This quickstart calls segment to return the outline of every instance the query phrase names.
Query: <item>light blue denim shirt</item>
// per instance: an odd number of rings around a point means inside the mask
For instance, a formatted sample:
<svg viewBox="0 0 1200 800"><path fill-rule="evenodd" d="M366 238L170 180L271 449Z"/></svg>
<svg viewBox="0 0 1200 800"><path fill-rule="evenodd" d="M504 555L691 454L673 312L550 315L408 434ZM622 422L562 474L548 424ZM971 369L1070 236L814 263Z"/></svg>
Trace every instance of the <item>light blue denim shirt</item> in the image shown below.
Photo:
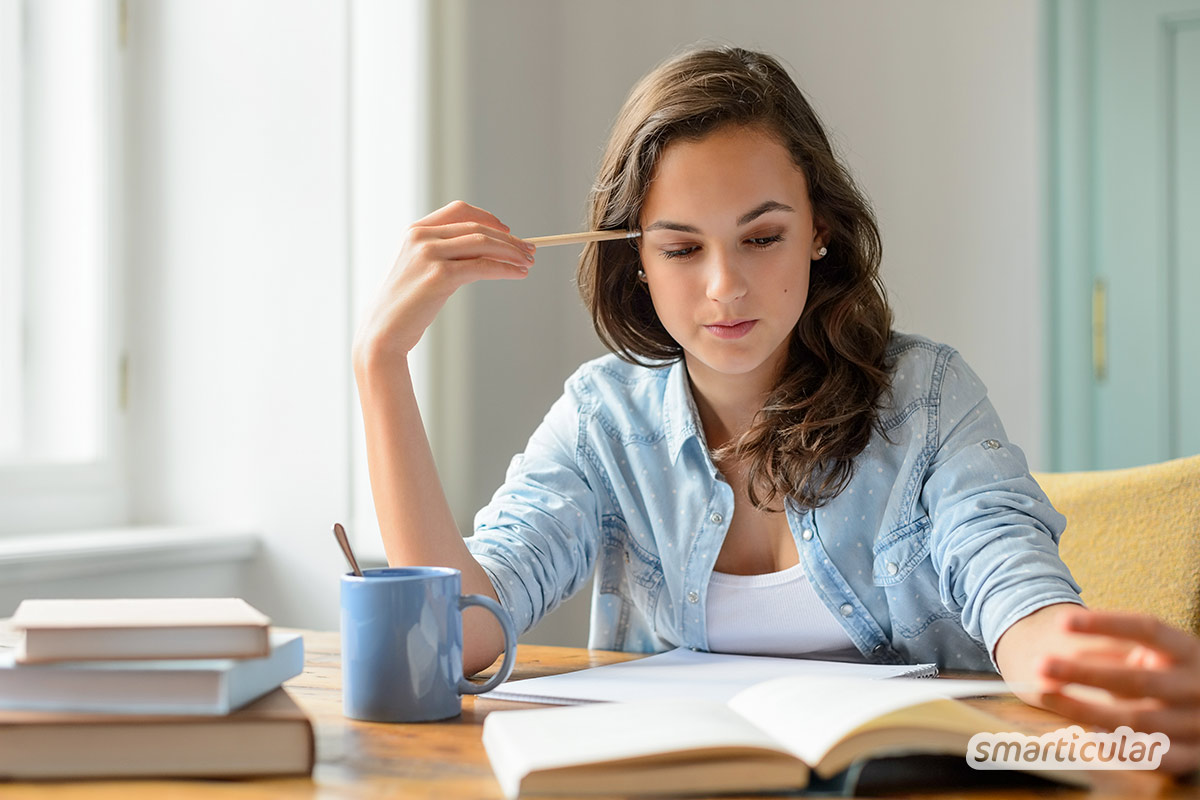
<svg viewBox="0 0 1200 800"><path fill-rule="evenodd" d="M944 668L992 670L994 644L1011 624L1046 604L1081 601L1078 587L1057 552L1065 522L1030 475L1023 453L1007 439L982 382L951 347L896 332L889 346L893 385L890 401L880 412L881 428L856 460L853 480L839 496L815 511L787 502L787 518L807 578L867 661L879 663L933 662ZM475 518L475 532L466 542L521 630L528 630L596 573L589 645L595 648L651 652L682 646L707 650L705 591L734 510L734 492L715 467L705 443L683 362L653 369L630 365L610 355L585 364L565 383L565 391L508 469L506 481Z"/></svg>

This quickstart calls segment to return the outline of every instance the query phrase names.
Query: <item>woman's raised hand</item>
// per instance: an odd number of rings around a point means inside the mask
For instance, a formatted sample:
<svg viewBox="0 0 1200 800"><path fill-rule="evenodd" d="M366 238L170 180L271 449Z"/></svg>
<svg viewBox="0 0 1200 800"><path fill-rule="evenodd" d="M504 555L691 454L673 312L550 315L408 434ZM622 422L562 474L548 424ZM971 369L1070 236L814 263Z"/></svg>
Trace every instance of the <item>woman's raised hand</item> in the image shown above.
<svg viewBox="0 0 1200 800"><path fill-rule="evenodd" d="M399 254L367 312L354 340L353 363L363 417L370 482L382 538L391 565L441 565L461 570L463 592L497 597L488 575L468 551L445 496L420 415L406 358L447 300L461 286L478 280L523 278L529 271L534 247L511 235L508 227L491 214L462 202L454 202L417 221L407 230ZM498 625L483 615L471 618L464 616L464 670L470 675L492 663L505 644Z"/></svg>
<svg viewBox="0 0 1200 800"><path fill-rule="evenodd" d="M535 247L512 235L509 228L492 214L461 201L454 201L412 224L406 231L399 254L370 307L355 337L354 356L356 367L381 360L405 359L447 300L460 286L479 280L521 279L528 274Z"/></svg>

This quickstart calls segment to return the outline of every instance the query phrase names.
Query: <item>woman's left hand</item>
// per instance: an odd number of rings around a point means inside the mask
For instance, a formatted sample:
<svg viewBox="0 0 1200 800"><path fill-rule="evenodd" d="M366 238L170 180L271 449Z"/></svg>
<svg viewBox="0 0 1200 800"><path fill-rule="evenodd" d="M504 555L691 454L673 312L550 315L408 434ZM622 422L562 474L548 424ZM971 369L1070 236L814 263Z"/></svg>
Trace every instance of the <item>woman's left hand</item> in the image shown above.
<svg viewBox="0 0 1200 800"><path fill-rule="evenodd" d="M1035 701L1038 705L1082 723L1112 730L1123 725L1142 733L1164 732L1171 744L1159 768L1174 774L1185 774L1200 768L1200 639L1148 615L1090 610L1076 607L1057 615L1063 640L1094 641L1091 647L1054 648L1035 664L1042 690ZM1073 691L1072 686L1093 687L1093 690Z"/></svg>

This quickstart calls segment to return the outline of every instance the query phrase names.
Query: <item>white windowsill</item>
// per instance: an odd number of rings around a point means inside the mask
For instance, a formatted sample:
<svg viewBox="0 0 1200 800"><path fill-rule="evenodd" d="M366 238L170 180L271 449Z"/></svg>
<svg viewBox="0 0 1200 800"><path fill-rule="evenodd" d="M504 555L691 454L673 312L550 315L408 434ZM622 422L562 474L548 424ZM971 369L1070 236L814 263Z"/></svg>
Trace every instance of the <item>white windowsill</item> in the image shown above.
<svg viewBox="0 0 1200 800"><path fill-rule="evenodd" d="M260 545L258 534L243 529L188 526L142 527L47 533L0 538L0 585L14 583L98 575L140 570L220 562L248 561L257 555Z"/></svg>

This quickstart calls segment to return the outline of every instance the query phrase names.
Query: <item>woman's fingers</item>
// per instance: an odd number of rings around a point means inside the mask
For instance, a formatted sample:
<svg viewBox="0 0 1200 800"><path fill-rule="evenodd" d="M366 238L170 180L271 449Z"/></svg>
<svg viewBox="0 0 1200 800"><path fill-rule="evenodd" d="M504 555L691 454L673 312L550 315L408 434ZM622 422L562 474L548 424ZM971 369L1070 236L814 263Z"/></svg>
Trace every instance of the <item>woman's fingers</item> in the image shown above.
<svg viewBox="0 0 1200 800"><path fill-rule="evenodd" d="M1170 747L1159 768L1176 774L1188 773L1200 766L1200 718L1194 706L1165 706L1160 703L1145 701L1093 701L1083 697L1074 697L1069 694L1054 692L1041 695L1039 702L1041 706L1085 725L1110 730L1125 726L1139 733L1165 733L1170 741Z"/></svg>
<svg viewBox="0 0 1200 800"><path fill-rule="evenodd" d="M1110 730L1125 726L1142 733L1162 732L1182 744L1186 742L1200 742L1200 721L1192 708L1164 707L1158 704L1110 702L1098 702L1064 693L1048 693L1041 698L1044 707L1080 723Z"/></svg>
<svg viewBox="0 0 1200 800"><path fill-rule="evenodd" d="M1163 771L1177 775L1184 775L1191 773L1200 768L1200 741L1194 741L1190 742L1173 740L1170 749L1163 757L1160 767Z"/></svg>
<svg viewBox="0 0 1200 800"><path fill-rule="evenodd" d="M1045 694L1040 704L1045 708L1088 726L1113 730L1125 725L1139 733L1164 733L1171 743L1158 768L1173 775L1183 775L1200 767L1200 736L1196 735L1194 712L1175 709L1121 709L1116 706L1094 703L1064 694Z"/></svg>
<svg viewBox="0 0 1200 800"><path fill-rule="evenodd" d="M1153 669L1097 663L1093 661L1058 657L1051 657L1043 666L1043 673L1058 683L1077 683L1104 689L1113 694L1128 698L1152 697L1166 702L1188 704L1193 707L1193 711L1200 719L1200 673L1189 669Z"/></svg>
<svg viewBox="0 0 1200 800"><path fill-rule="evenodd" d="M483 233L474 232L443 239L437 232L415 241L411 250L401 255L409 264L400 280L434 290L434 296L444 296L462 286L478 280L519 279L526 276L533 260L529 251Z"/></svg>
<svg viewBox="0 0 1200 800"><path fill-rule="evenodd" d="M1200 639L1166 624L1156 618L1141 614L1087 610L1081 610L1065 615L1064 622L1068 631L1106 636L1134 641L1154 649L1168 654L1177 662L1190 660L1200 661Z"/></svg>
<svg viewBox="0 0 1200 800"><path fill-rule="evenodd" d="M528 266L518 266L507 262L484 258L458 259L438 263L435 267L443 271L444 278L455 285L463 285L480 280L516 280L524 278L528 273Z"/></svg>
<svg viewBox="0 0 1200 800"><path fill-rule="evenodd" d="M512 235L475 222L460 222L433 227L413 227L411 234L415 241L422 244L438 258L452 260L459 259L490 258L497 261L505 261L516 266L527 267L533 263L534 246Z"/></svg>
<svg viewBox="0 0 1200 800"><path fill-rule="evenodd" d="M416 226L434 226L457 222L474 222L492 228L507 232L511 229L489 212L460 200L455 200L412 224Z"/></svg>
<svg viewBox="0 0 1200 800"><path fill-rule="evenodd" d="M368 369L371 364L389 364L395 359L407 356L450 296L460 287L477 280L520 279L527 276L535 247L509 234L509 228L488 212L459 200L433 212L407 228L399 253L374 302L365 315L355 338L354 350L356 362Z"/></svg>

